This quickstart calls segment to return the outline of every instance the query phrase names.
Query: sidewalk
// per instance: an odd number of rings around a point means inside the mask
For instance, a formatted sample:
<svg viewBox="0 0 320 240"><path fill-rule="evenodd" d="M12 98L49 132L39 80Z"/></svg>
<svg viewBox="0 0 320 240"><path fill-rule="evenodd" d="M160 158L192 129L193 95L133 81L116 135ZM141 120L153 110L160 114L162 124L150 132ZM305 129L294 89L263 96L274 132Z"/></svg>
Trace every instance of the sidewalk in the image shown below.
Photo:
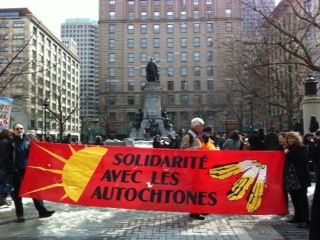
<svg viewBox="0 0 320 240"><path fill-rule="evenodd" d="M129 240L140 239L149 240L153 239L166 240L195 240L199 239L206 240L308 240L308 230L296 228L296 225L285 223L286 217L276 216L240 216L210 215L203 221L195 220L191 220L186 213L173 213L157 212L135 211L119 209L109 209L82 207L58 204L47 202L48 209L57 211L52 217L44 219L39 219L31 199L24 199L25 207L25 215L26 221L22 223L14 223L15 218L14 209L12 205L8 207L0 207L0 239L100 239L124 239ZM309 188L309 197L311 201L313 195L314 187Z"/></svg>

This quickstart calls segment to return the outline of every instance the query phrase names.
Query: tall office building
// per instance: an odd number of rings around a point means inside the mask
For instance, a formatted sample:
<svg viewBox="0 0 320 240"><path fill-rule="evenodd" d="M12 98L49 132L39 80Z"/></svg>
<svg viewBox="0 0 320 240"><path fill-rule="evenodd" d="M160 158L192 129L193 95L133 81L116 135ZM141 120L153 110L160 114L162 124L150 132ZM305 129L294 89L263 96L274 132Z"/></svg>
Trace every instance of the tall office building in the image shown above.
<svg viewBox="0 0 320 240"><path fill-rule="evenodd" d="M15 9L0 9L0 46L1 51L0 58L0 69L2 70L7 67L6 71L0 77L0 84L9 83L3 94L14 99L14 105L12 115L12 123L20 122L24 124L26 130L35 130L38 135L42 134L46 131L47 136L57 137L59 130L59 123L64 123L64 132L73 135L79 135L80 124L78 108L79 104L79 81L80 59L73 53L55 36L51 33L49 29L26 8L19 8ZM58 117L62 120L58 122Z"/></svg>
<svg viewBox="0 0 320 240"><path fill-rule="evenodd" d="M241 9L239 1L225 0L208 0L204 1L194 0L117 0L100 0L99 7L100 45L100 107L101 119L107 134L128 134L138 109L143 108L143 90L146 80L145 67L151 56L159 68L162 91L162 106L171 118L174 124L175 129L188 128L193 117L202 117L217 130L224 131L224 115L220 113L224 111L228 105L226 87L230 79L230 75L224 61L228 51L224 44L240 34L242 25Z"/></svg>
<svg viewBox="0 0 320 240"><path fill-rule="evenodd" d="M92 20L85 18L77 18L75 19L67 19L61 26L61 39L66 40L72 38L77 44L77 51L81 60L80 83L80 112L82 123L82 133L87 136L91 134L86 130L96 128L99 116L98 112L98 101L99 69L99 59L98 55L99 47L99 34L97 21Z"/></svg>

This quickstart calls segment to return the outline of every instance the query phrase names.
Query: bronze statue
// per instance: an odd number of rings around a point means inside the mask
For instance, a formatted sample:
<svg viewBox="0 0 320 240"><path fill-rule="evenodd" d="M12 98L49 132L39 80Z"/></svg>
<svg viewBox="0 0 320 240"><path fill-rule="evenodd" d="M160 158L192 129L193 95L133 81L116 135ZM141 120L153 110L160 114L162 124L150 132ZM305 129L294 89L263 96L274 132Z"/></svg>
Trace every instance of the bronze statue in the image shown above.
<svg viewBox="0 0 320 240"><path fill-rule="evenodd" d="M159 82L159 78L158 67L155 62L154 62L152 58L149 59L151 60L147 63L146 70L146 77L147 81L152 82L157 81L155 82Z"/></svg>

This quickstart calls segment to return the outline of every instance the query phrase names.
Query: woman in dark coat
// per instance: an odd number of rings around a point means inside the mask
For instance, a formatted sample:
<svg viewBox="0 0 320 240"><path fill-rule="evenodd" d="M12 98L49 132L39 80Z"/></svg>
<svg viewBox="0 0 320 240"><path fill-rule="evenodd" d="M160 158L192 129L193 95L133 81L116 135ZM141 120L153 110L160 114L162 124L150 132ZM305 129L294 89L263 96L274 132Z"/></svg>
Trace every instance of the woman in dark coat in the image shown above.
<svg viewBox="0 0 320 240"><path fill-rule="evenodd" d="M302 138L298 132L288 132L287 135L288 151L286 155L285 181L285 187L289 194L291 198L293 204L294 210L294 217L287 222L292 223L299 223L298 228L307 228L309 225L309 210L307 194L307 189L310 184L309 174L308 169L308 163L305 148L302 144Z"/></svg>

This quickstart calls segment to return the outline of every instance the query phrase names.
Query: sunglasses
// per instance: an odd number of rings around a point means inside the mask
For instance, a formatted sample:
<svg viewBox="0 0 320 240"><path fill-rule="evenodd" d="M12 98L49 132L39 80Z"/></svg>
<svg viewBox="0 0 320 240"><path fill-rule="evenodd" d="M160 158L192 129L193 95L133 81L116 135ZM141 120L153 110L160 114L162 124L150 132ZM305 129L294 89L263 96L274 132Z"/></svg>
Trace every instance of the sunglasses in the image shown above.
<svg viewBox="0 0 320 240"><path fill-rule="evenodd" d="M23 128L17 128L14 130L23 130Z"/></svg>

